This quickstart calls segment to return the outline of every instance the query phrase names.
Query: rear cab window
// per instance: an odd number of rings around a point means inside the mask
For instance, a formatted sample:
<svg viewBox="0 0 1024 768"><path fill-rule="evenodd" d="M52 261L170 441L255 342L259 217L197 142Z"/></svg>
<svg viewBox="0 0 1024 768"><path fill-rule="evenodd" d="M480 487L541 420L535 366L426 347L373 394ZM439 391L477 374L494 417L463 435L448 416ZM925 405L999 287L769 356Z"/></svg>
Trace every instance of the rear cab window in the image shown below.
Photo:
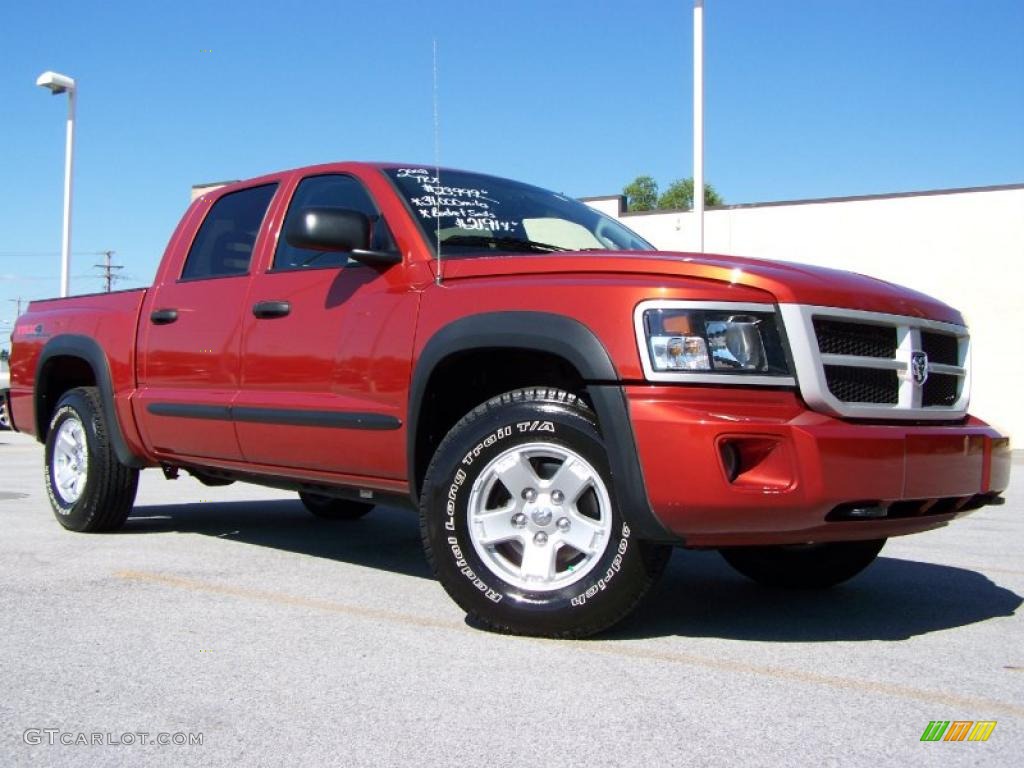
<svg viewBox="0 0 1024 768"><path fill-rule="evenodd" d="M243 275L248 273L257 237L264 218L278 185L272 183L244 189L224 195L213 204L195 237L187 255L180 280L192 280Z"/></svg>

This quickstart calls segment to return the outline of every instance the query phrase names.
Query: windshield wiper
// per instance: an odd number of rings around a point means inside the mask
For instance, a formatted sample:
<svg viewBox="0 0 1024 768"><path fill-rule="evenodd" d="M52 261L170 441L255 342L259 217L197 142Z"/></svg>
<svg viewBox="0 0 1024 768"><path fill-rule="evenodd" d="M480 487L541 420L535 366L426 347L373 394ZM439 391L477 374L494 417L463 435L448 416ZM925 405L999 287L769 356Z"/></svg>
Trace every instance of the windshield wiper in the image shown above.
<svg viewBox="0 0 1024 768"><path fill-rule="evenodd" d="M510 237L499 237L493 238L474 235L453 235L442 240L440 244L495 246L502 250L530 249L541 252L563 252L571 249L555 245L522 238Z"/></svg>

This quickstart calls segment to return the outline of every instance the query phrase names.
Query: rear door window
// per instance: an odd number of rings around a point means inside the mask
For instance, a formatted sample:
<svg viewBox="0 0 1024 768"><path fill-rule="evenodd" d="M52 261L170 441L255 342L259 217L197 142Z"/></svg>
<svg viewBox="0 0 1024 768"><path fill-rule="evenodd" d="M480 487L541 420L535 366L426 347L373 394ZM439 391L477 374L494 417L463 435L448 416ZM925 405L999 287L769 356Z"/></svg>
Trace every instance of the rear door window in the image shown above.
<svg viewBox="0 0 1024 768"><path fill-rule="evenodd" d="M278 184L267 184L227 194L217 200L210 209L194 240L187 256L182 275L182 280L190 280L248 274L254 246L262 223Z"/></svg>

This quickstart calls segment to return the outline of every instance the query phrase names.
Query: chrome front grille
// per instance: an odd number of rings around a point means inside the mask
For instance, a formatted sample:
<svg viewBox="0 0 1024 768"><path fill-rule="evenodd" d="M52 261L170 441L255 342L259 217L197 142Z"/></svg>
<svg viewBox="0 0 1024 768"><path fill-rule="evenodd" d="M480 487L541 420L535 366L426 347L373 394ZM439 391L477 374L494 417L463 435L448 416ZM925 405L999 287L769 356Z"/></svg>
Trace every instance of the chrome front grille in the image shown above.
<svg viewBox="0 0 1024 768"><path fill-rule="evenodd" d="M875 403L894 404L898 402L898 376L895 370L878 369L850 366L840 366L826 365L824 368L829 391L842 402L855 403Z"/></svg>
<svg viewBox="0 0 1024 768"><path fill-rule="evenodd" d="M956 335L922 331L921 336L922 348L931 362L952 365L961 365L962 361L959 352L959 343Z"/></svg>
<svg viewBox="0 0 1024 768"><path fill-rule="evenodd" d="M897 345L897 337L895 328L861 323L855 323L815 317L813 323L819 349L823 353L867 357L890 358L894 357Z"/></svg>
<svg viewBox="0 0 1024 768"><path fill-rule="evenodd" d="M943 406L950 407L954 405L959 395L961 377L948 374L940 374L932 373L923 386L922 405L927 407L932 406Z"/></svg>
<svg viewBox="0 0 1024 768"><path fill-rule="evenodd" d="M969 392L969 337L966 327L912 317L834 308L783 304L780 309L786 328L801 393L811 407L840 416L853 418L934 420L959 418L966 414Z"/></svg>

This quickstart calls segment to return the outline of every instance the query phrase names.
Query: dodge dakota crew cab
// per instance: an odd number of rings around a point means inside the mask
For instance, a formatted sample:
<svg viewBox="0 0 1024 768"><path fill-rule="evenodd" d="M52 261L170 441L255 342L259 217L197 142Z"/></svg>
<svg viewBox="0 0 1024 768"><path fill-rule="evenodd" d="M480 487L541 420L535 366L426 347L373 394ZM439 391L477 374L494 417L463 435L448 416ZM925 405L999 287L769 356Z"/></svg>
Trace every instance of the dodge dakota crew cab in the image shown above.
<svg viewBox="0 0 1024 768"><path fill-rule="evenodd" d="M827 587L852 577L872 562L888 537L930 530L1000 498L1009 481L1009 439L968 413L971 341L960 313L933 298L865 276L762 260L657 251L636 234L574 199L514 181L461 171L386 164L338 163L276 173L210 191L192 204L173 233L151 289L33 302L13 332L10 412L14 427L45 442L45 483L57 520L72 531L110 531L122 525L132 509L140 468L159 467L171 479L183 470L212 485L242 480L296 491L312 514L330 519L356 519L381 503L417 508L427 557L445 590L481 625L507 632L566 637L594 634L628 615L663 570L671 547L716 548L742 574L773 587Z"/></svg>

